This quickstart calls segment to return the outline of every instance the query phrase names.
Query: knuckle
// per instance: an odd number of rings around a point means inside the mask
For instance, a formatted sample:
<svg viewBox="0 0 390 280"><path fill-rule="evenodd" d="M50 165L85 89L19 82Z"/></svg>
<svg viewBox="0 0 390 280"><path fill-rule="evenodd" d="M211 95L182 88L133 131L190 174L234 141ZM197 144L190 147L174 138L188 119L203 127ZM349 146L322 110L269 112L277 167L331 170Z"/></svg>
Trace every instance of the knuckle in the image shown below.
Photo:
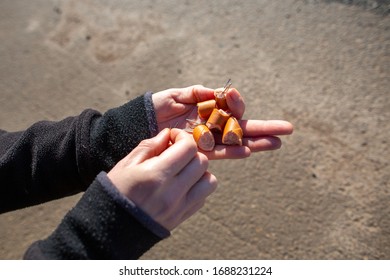
<svg viewBox="0 0 390 280"><path fill-rule="evenodd" d="M194 85L188 88L191 91L192 97L193 95L198 102L202 100L201 99L199 96L199 90L203 88L205 88L203 87L205 86L197 84L199 85Z"/></svg>
<svg viewBox="0 0 390 280"><path fill-rule="evenodd" d="M188 136L192 138L188 138L188 140L186 142L187 147L186 148L188 152L189 153L193 155L196 155L198 152L197 145L193 138L190 135Z"/></svg>
<svg viewBox="0 0 390 280"><path fill-rule="evenodd" d="M153 148L153 141L150 139L145 139L141 141L138 145L139 148L144 148L149 149Z"/></svg>
<svg viewBox="0 0 390 280"><path fill-rule="evenodd" d="M202 153L198 152L197 155L198 158L201 166L206 170L207 170L209 165L209 161L207 157L207 156Z"/></svg>
<svg viewBox="0 0 390 280"><path fill-rule="evenodd" d="M199 151L198 150L197 144L194 139L191 135L188 135L189 139L188 144L192 152L195 154Z"/></svg>
<svg viewBox="0 0 390 280"><path fill-rule="evenodd" d="M210 184L210 188L211 192L213 192L217 189L218 185L218 181L216 177L212 174L210 174L209 182Z"/></svg>

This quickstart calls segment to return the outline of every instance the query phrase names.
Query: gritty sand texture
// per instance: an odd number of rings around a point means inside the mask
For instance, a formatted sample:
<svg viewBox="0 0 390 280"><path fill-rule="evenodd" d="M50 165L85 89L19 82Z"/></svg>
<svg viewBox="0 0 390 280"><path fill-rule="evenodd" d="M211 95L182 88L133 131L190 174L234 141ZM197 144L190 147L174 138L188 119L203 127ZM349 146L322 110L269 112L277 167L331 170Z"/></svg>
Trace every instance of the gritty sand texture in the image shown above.
<svg viewBox="0 0 390 280"><path fill-rule="evenodd" d="M43 0L27 1L1 0L0 8L0 127L11 131L24 129L38 120L59 120L70 115L76 115L86 108L94 108L103 111L123 103L149 90L157 91L172 87L183 87L198 83L213 88L222 87L229 77L245 98L247 106L245 118L260 119L286 119L294 124L295 134L283 138L282 150L261 153L244 160L211 162L210 170L219 178L219 187L202 210L174 231L172 235L144 255L143 259L390 259L390 196L389 192L390 128L390 22L387 1L368 1L382 6L351 5L352 1L235 1L231 0L199 1L137 1ZM50 234L65 214L79 200L80 194L34 207L0 215L0 259L20 259L29 244Z"/></svg>

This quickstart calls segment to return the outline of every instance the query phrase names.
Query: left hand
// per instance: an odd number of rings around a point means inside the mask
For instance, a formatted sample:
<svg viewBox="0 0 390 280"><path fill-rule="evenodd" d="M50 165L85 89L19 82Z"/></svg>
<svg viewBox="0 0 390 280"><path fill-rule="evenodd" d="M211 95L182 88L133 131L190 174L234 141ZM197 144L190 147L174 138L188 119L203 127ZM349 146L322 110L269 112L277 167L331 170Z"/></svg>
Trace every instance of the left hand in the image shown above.
<svg viewBox="0 0 390 280"><path fill-rule="evenodd" d="M226 93L227 103L232 114L239 120L244 133L243 146L228 146L217 143L213 151L209 152L200 151L210 159L233 159L247 157L253 152L279 149L281 145L281 141L278 135L287 135L292 133L293 129L292 125L286 121L241 120L245 110L245 104L243 98L236 89L232 88ZM168 89L152 95L159 131L165 128L177 128L184 129L188 127L187 119L196 120L198 116L197 111L197 103L205 100L214 99L214 89L207 88L200 85L196 85L185 88Z"/></svg>

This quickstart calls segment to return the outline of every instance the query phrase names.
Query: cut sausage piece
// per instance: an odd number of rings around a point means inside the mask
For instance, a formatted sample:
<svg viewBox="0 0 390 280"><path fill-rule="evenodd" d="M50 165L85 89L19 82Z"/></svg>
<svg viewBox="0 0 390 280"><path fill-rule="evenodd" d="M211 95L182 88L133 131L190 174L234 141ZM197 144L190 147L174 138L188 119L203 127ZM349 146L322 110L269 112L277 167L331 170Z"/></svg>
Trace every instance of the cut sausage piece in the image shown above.
<svg viewBox="0 0 390 280"><path fill-rule="evenodd" d="M200 124L202 125L197 125L193 130L193 136L199 148L204 151L211 151L214 149L215 143L214 136L206 125Z"/></svg>
<svg viewBox="0 0 390 280"><path fill-rule="evenodd" d="M231 114L224 111L221 109L214 109L208 120L206 124L208 128L212 131L222 132L225 125Z"/></svg>
<svg viewBox="0 0 390 280"><path fill-rule="evenodd" d="M225 96L227 89L225 88L221 89L216 89L214 92L215 99L216 101L216 105L218 109L222 109L222 110L226 111L229 109L227 103L226 98L226 94Z"/></svg>
<svg viewBox="0 0 390 280"><path fill-rule="evenodd" d="M205 100L207 101L200 102L197 104L198 108L198 115L203 119L208 119L216 105L216 101L214 100Z"/></svg>
<svg viewBox="0 0 390 280"><path fill-rule="evenodd" d="M222 143L228 145L242 145L243 132L236 118L234 117L230 117L226 123L223 134L222 139Z"/></svg>

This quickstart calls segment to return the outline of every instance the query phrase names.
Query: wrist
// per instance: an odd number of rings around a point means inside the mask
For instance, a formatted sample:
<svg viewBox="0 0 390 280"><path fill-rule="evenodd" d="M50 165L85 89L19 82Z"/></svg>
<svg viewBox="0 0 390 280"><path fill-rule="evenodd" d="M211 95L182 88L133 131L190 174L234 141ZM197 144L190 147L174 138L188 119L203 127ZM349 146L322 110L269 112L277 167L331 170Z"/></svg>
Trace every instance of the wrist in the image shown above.
<svg viewBox="0 0 390 280"><path fill-rule="evenodd" d="M147 119L149 125L149 129L151 134L151 137L153 137L157 135L159 131L158 126L157 119L152 97L153 93L149 91L145 93L144 98L145 107L146 111Z"/></svg>
<svg viewBox="0 0 390 280"><path fill-rule="evenodd" d="M170 232L164 227L157 222L141 209L131 200L125 196L121 193L119 191L116 187L112 182L105 172L98 173L97 179L100 183L105 191L112 197L114 201L124 209L132 216L138 220L141 224L157 236L163 239L170 236Z"/></svg>

